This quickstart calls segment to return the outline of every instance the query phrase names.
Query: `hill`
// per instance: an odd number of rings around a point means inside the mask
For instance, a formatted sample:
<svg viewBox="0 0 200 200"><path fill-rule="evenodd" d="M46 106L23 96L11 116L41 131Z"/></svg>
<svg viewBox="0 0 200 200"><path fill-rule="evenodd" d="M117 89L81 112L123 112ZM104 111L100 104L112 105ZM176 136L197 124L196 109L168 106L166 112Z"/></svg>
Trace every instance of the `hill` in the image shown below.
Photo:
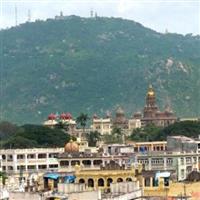
<svg viewBox="0 0 200 200"><path fill-rule="evenodd" d="M149 82L156 88L158 104L163 106L169 102L178 116L198 116L200 113L200 103L199 82L200 72L199 68L200 60L200 36L193 36L189 34L185 36L177 34L162 34L144 27L140 24L133 21L116 18L105 18L101 17L93 18L83 18L75 16L69 16L63 20L49 19L45 21L38 21L30 23L26 23L9 29L0 31L2 50L0 58L1 68L1 115L3 120L8 120L19 123L38 123L45 119L50 112L59 112L68 111L77 116L81 112L102 114L107 110L113 111L117 105L122 105L130 116L132 112L143 109L145 95Z"/></svg>

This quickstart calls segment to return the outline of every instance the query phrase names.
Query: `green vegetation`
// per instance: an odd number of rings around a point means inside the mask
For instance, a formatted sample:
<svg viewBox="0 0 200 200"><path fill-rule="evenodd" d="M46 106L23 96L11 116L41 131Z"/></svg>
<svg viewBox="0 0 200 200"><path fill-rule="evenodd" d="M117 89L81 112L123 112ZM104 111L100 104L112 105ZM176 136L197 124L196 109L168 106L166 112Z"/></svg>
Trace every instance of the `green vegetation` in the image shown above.
<svg viewBox="0 0 200 200"><path fill-rule="evenodd" d="M94 147L96 146L97 142L101 140L101 134L97 131L93 131L89 133L86 133L86 138L88 142L88 145Z"/></svg>
<svg viewBox="0 0 200 200"><path fill-rule="evenodd" d="M6 173L5 172L1 172L0 170L0 177L3 185L5 185L5 184L7 177Z"/></svg>
<svg viewBox="0 0 200 200"><path fill-rule="evenodd" d="M123 139L124 135L122 129L115 127L114 127L110 135L109 134L105 135L104 134L103 141L107 144L122 143L123 143Z"/></svg>
<svg viewBox="0 0 200 200"><path fill-rule="evenodd" d="M144 97L149 83L152 83L156 90L158 98L158 104L163 106L167 103L171 103L178 116L196 116L200 115L200 95L199 91L200 79L200 72L199 68L200 58L200 36L172 34L162 34L144 27L140 24L133 21L116 18L106 18L102 17L92 18L83 18L75 16L70 16L65 20L57 20L49 19L46 21L38 21L31 23L26 23L16 27L0 31L0 36L2 44L2 52L0 58L2 64L1 69L1 113L2 119L12 121L18 123L41 123L47 116L50 112L72 112L76 117L80 111L90 114L95 113L103 114L108 110L113 111L119 105L123 106L129 115L136 111L144 106Z"/></svg>
<svg viewBox="0 0 200 200"><path fill-rule="evenodd" d="M1 142L1 148L22 148L51 147L64 147L65 143L69 141L70 138L68 134L57 128L52 129L52 128L45 127L41 125L24 125L17 127L17 128L16 132L6 138L2 139ZM0 128L1 130L1 126L0 124Z"/></svg>
<svg viewBox="0 0 200 200"><path fill-rule="evenodd" d="M196 121L184 121L182 122L177 122L165 128L159 128L155 126L152 124L144 128L138 129L133 130L132 135L131 133L130 139L134 141L153 141L166 140L167 138L167 136L179 135L183 135L189 137L198 138L198 137L200 134L200 122Z"/></svg>
<svg viewBox="0 0 200 200"><path fill-rule="evenodd" d="M134 130L133 131L130 137L131 140L136 141L152 141L159 140L159 136L161 132L162 129L155 126L156 125L151 124L143 128L139 128Z"/></svg>

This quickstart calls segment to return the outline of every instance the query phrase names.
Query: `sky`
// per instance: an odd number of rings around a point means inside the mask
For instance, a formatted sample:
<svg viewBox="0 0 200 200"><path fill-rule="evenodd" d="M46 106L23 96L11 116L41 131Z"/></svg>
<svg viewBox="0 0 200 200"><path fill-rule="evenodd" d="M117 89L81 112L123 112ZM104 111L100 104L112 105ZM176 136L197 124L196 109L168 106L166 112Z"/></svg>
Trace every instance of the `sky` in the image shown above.
<svg viewBox="0 0 200 200"><path fill-rule="evenodd" d="M17 24L26 22L30 12L30 19L33 21L40 19L44 20L48 18L53 18L62 11L64 15L78 15L84 17L89 17L92 9L99 16L114 17L118 17L126 19L130 19L140 23L147 27L148 27L159 32L163 32L167 31L173 33L187 34L191 33L194 35L200 34L200 0L0 0L0 28L7 28L16 25L16 15L17 17ZM17 11L15 15L15 7Z"/></svg>

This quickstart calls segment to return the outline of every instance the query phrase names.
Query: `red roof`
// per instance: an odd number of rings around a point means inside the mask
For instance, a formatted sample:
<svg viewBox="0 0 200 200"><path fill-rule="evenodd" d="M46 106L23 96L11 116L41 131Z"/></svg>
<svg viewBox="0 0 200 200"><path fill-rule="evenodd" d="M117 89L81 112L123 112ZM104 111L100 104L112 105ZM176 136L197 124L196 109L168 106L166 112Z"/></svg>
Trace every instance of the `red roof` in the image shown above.
<svg viewBox="0 0 200 200"><path fill-rule="evenodd" d="M63 113L60 115L60 119L66 119L66 115L67 114Z"/></svg>
<svg viewBox="0 0 200 200"><path fill-rule="evenodd" d="M72 117L71 113L67 112L65 115L65 119L72 119Z"/></svg>
<svg viewBox="0 0 200 200"><path fill-rule="evenodd" d="M53 113L52 113L48 115L48 120L55 120L56 119L56 115Z"/></svg>

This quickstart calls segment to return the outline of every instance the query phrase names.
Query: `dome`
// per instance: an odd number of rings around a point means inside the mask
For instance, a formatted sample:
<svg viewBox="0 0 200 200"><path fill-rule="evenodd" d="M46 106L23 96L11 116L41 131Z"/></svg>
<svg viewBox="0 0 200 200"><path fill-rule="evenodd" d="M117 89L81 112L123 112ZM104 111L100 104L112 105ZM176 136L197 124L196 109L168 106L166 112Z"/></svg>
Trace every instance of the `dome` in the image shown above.
<svg viewBox="0 0 200 200"><path fill-rule="evenodd" d="M93 119L98 119L98 118L97 114L94 114L93 117Z"/></svg>
<svg viewBox="0 0 200 200"><path fill-rule="evenodd" d="M72 117L71 113L67 112L65 115L65 119L69 119L67 120L72 119Z"/></svg>
<svg viewBox="0 0 200 200"><path fill-rule="evenodd" d="M149 96L154 96L155 94L154 90L153 89L152 85L149 85L149 88L147 94Z"/></svg>
<svg viewBox="0 0 200 200"><path fill-rule="evenodd" d="M117 111L116 109L116 114L119 115L124 115L124 110L120 107L118 107Z"/></svg>
<svg viewBox="0 0 200 200"><path fill-rule="evenodd" d="M49 115L48 116L48 120L55 120L56 119L56 115L52 113Z"/></svg>
<svg viewBox="0 0 200 200"><path fill-rule="evenodd" d="M111 116L111 114L108 110L106 113L106 118L110 118Z"/></svg>
<svg viewBox="0 0 200 200"><path fill-rule="evenodd" d="M79 152L79 146L75 141L71 140L65 145L65 148L64 146L65 152L69 153L78 152Z"/></svg>
<svg viewBox="0 0 200 200"><path fill-rule="evenodd" d="M60 115L60 119L64 119L62 120L66 119L66 115L67 114L63 113Z"/></svg>

